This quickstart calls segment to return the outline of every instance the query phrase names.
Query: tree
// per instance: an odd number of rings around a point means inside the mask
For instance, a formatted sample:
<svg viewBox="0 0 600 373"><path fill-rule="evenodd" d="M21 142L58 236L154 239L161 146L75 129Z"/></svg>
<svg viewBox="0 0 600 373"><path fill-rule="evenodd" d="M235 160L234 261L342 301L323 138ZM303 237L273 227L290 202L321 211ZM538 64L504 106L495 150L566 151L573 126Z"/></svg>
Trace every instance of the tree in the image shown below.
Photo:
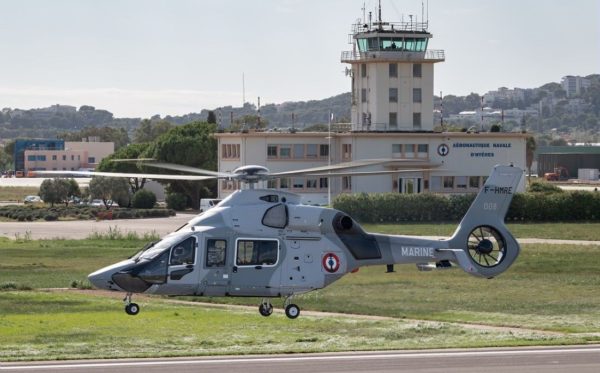
<svg viewBox="0 0 600 373"><path fill-rule="evenodd" d="M530 181L531 173L531 168L534 158L534 154L537 147L535 139L533 136L528 136L526 140L526 165L528 169L528 182Z"/></svg>
<svg viewBox="0 0 600 373"><path fill-rule="evenodd" d="M110 208L115 200L120 200L128 197L128 192L129 186L125 178L116 178L96 176L92 178L89 184L89 191L92 198L102 199L103 203L107 210Z"/></svg>
<svg viewBox="0 0 600 373"><path fill-rule="evenodd" d="M114 153L102 160L98 167L98 171L107 172L132 173L142 173L146 172L145 168L138 164L130 162L115 162L115 160L124 159L136 159L146 157L150 144L148 143L142 143L140 144L131 144L118 150ZM134 194L139 190L143 188L147 180L148 179L135 177L128 179L130 189L132 194Z"/></svg>
<svg viewBox="0 0 600 373"><path fill-rule="evenodd" d="M134 208L149 209L153 208L156 202L156 196L152 191L141 189L133 195L131 203Z"/></svg>
<svg viewBox="0 0 600 373"><path fill-rule="evenodd" d="M217 123L216 116L214 112L215 111L209 111L208 114L207 119L207 123L211 124L215 124Z"/></svg>
<svg viewBox="0 0 600 373"><path fill-rule="evenodd" d="M175 127L151 144L147 152L153 158L159 161L195 167L210 170L217 170L217 142L213 135L216 130L216 125L203 122L193 122L182 126ZM210 181L195 182L187 181L174 181L169 182L169 192L178 192L186 194L190 199L193 208L199 208L200 197L208 197L216 192L216 181Z"/></svg>
<svg viewBox="0 0 600 373"><path fill-rule="evenodd" d="M134 131L133 143L142 143L151 142L157 139L158 137L167 132L175 126L168 121L164 120L152 121L154 120L145 119L140 122L138 127Z"/></svg>
<svg viewBox="0 0 600 373"><path fill-rule="evenodd" d="M55 203L61 203L65 201L68 204L69 191L71 187L71 184L68 180L60 178L55 178L53 179L48 179L44 180L40 186L39 193L40 198L46 202L51 204L51 207L53 207Z"/></svg>

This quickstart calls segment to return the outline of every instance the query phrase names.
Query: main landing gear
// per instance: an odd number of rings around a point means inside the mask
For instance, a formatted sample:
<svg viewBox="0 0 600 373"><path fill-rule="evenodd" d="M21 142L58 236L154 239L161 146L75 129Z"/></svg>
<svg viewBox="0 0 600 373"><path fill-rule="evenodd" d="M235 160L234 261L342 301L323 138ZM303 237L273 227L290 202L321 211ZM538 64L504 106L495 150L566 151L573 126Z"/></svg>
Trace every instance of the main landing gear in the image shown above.
<svg viewBox="0 0 600 373"><path fill-rule="evenodd" d="M125 312L129 315L135 316L139 313L140 309L139 305L131 302L132 294L133 293L127 293L126 297L122 300L125 302Z"/></svg>
<svg viewBox="0 0 600 373"><path fill-rule="evenodd" d="M290 296L285 299L284 305L285 313L288 318L293 319L297 318L300 314L300 308L295 304L291 303L293 296ZM273 307L269 299L264 298L259 306L259 312L262 316L269 317L273 312Z"/></svg>

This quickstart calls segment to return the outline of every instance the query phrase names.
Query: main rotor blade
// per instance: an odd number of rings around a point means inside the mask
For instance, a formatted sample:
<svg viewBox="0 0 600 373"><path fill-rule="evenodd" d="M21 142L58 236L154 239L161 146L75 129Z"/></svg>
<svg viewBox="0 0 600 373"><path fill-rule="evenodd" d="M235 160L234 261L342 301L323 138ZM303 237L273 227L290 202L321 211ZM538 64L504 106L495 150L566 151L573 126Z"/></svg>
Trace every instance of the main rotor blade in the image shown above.
<svg viewBox="0 0 600 373"><path fill-rule="evenodd" d="M206 176L184 175L160 174L125 173L109 172L81 171L68 171L65 170L61 171L34 171L35 174L40 175L75 175L87 177L95 176L114 177L137 178L142 178L164 180L180 180L197 181L215 179L215 176Z"/></svg>
<svg viewBox="0 0 600 373"><path fill-rule="evenodd" d="M432 169L409 169L405 170L389 170L367 171L353 171L341 172L313 173L309 173L304 175L307 176L328 177L351 176L359 176L382 175L388 174L407 173L415 172L434 171L444 171L446 170Z"/></svg>
<svg viewBox="0 0 600 373"><path fill-rule="evenodd" d="M220 178L230 178L233 174L202 169L194 167L188 166L169 163L159 162L143 162L142 164L145 166L172 170L190 173L205 175L209 175L213 177Z"/></svg>
<svg viewBox="0 0 600 373"><path fill-rule="evenodd" d="M272 177L281 177L286 176L301 175L320 172L324 172L352 168L365 167L375 165L388 163L394 161L399 161L392 159L367 159L363 160L341 163L332 165L316 167L304 169L289 171L274 173L269 174Z"/></svg>

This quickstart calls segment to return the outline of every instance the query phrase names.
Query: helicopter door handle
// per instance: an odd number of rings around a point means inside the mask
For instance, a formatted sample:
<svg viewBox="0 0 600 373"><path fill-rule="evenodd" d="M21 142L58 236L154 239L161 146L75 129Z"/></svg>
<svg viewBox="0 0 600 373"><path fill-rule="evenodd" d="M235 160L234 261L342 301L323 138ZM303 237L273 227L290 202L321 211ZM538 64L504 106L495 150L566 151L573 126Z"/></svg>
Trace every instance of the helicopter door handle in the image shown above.
<svg viewBox="0 0 600 373"><path fill-rule="evenodd" d="M256 268L255 269L259 270L262 269L262 266L258 265L254 267Z"/></svg>

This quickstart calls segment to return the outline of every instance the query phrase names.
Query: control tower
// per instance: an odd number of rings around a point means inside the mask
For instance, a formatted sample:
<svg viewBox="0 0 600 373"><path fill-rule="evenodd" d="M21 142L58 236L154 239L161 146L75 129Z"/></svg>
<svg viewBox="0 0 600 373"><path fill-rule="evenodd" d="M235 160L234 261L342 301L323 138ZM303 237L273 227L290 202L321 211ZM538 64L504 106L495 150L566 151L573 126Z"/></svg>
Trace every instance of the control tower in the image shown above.
<svg viewBox="0 0 600 373"><path fill-rule="evenodd" d="M341 62L352 65L345 70L352 79L352 95L351 118L353 131L399 131L408 132L433 130L433 92L434 64L445 60L444 50L427 50L428 41L433 36L428 31L428 22L417 22L417 17L409 16L409 21L393 22L383 22L381 16L381 6L379 6L377 20L373 21L371 12L353 25L350 42L353 46L353 51L342 51Z"/></svg>

